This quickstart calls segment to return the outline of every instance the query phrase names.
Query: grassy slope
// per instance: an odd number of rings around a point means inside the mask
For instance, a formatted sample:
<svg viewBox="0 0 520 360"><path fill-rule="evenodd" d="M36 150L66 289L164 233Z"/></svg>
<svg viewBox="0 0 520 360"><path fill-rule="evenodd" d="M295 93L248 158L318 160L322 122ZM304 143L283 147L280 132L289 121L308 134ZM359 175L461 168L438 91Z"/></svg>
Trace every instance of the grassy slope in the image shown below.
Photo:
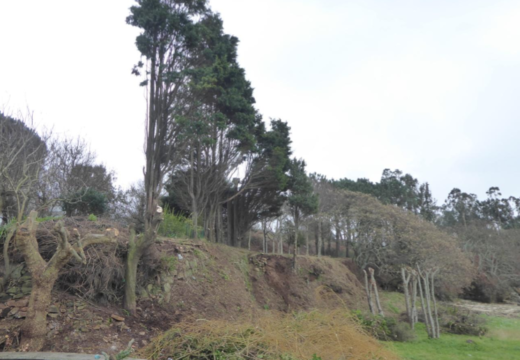
<svg viewBox="0 0 520 360"><path fill-rule="evenodd" d="M442 334L440 339L432 340L427 338L426 332L423 324L417 324L417 340L412 342L404 343L396 343L388 344L389 347L394 349L404 360L455 360L462 359L485 360L507 360L520 359L520 319L510 319L494 317L488 317L488 326L490 330L488 334L481 338L469 336L446 334Z"/></svg>

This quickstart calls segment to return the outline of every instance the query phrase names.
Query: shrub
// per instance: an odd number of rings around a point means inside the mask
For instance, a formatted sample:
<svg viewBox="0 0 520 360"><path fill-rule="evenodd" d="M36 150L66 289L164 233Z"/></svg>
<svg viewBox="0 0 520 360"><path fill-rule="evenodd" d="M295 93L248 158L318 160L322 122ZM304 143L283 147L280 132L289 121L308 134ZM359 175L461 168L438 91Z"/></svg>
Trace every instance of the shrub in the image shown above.
<svg viewBox="0 0 520 360"><path fill-rule="evenodd" d="M104 214L107 209L107 199L104 194L92 188L82 189L68 196L63 202L63 208L68 216L77 215L84 215L93 214L98 216Z"/></svg>
<svg viewBox="0 0 520 360"><path fill-rule="evenodd" d="M439 309L439 314L441 326L446 332L456 334L464 335L481 336L487 333L488 329L485 325L486 322L484 318L475 313L466 310L462 310L456 307L448 307Z"/></svg>
<svg viewBox="0 0 520 360"><path fill-rule="evenodd" d="M363 328L370 334L379 340L388 341L409 341L415 339L415 334L407 322L399 322L392 318L378 315L365 315L357 310L355 314Z"/></svg>
<svg viewBox="0 0 520 360"><path fill-rule="evenodd" d="M171 210L167 206L164 210L164 219L161 223L158 231L159 235L172 238L180 238L193 237L193 233L194 227L191 220L185 216L181 214L176 214ZM197 230L199 233L199 237L203 237L204 234L200 232L202 231L197 226Z"/></svg>
<svg viewBox="0 0 520 360"><path fill-rule="evenodd" d="M139 357L154 360L162 359L207 360L223 359L246 360L254 359L275 360L368 359L397 359L396 355L363 332L359 325L349 313L343 310L315 311L307 313L282 314L274 312L264 312L253 321L244 319L235 321L211 320L186 321L176 324L175 328L160 335L138 353Z"/></svg>

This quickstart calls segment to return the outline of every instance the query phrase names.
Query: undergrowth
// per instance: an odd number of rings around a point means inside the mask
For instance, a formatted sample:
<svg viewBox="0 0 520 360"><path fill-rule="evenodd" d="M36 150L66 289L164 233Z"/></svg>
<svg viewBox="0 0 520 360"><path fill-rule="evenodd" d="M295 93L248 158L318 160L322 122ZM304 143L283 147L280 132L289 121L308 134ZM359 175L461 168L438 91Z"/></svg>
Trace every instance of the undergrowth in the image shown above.
<svg viewBox="0 0 520 360"><path fill-rule="evenodd" d="M374 339L366 334L354 317L344 310L335 310L331 311L317 311L282 314L269 311L263 312L261 316L252 321L197 320L184 322L153 340L149 345L140 351L138 355L147 359L155 360L170 359L175 360L230 359L241 360L260 359L307 360L316 359L329 360L346 359L386 360L399 359L394 353L385 348Z"/></svg>
<svg viewBox="0 0 520 360"><path fill-rule="evenodd" d="M190 238L194 237L194 231L198 231L199 238L203 238L204 234L200 227L194 227L192 220L181 214L175 214L173 211L166 207L163 214L164 218L159 227L158 233L159 235L171 238Z"/></svg>

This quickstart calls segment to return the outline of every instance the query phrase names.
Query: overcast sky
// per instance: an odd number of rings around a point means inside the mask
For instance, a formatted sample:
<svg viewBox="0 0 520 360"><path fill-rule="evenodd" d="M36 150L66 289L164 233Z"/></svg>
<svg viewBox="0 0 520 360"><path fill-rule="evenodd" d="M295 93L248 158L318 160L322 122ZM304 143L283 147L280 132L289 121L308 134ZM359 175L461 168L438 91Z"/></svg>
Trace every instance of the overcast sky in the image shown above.
<svg viewBox="0 0 520 360"><path fill-rule="evenodd" d="M499 186L504 195L520 196L520 122L520 2L500 0L432 0L428 1L396 0L210 0L213 10L221 13L226 31L240 38L239 60L254 88L257 107L267 121L271 117L288 121L292 129L294 155L305 159L311 172L318 172L334 178L366 177L377 182L384 168L400 169L430 183L435 197L442 202L454 186L483 197L490 186ZM0 0L0 106L15 114L27 107L34 111L36 122L71 136L80 135L90 142L100 161L117 172L120 184L125 186L142 178L145 98L136 78L129 71L140 57L133 43L138 30L124 23L133 1Z"/></svg>

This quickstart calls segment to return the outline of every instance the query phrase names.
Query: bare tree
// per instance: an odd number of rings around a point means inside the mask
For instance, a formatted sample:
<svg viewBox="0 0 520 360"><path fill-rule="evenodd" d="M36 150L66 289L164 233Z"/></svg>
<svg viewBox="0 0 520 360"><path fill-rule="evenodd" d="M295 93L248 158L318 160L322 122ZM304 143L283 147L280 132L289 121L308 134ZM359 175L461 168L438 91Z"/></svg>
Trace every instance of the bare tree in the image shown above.
<svg viewBox="0 0 520 360"><path fill-rule="evenodd" d="M37 186L41 180L41 174L46 160L47 152L46 141L51 135L38 135L32 127L32 120L31 116L27 121L22 121L0 114L0 211L2 215L2 222L7 224L8 220L12 220L7 232L3 247L4 265L5 270L2 284L3 288L8 282L11 275L9 252L10 245L18 225L26 214L31 203L37 196Z"/></svg>

